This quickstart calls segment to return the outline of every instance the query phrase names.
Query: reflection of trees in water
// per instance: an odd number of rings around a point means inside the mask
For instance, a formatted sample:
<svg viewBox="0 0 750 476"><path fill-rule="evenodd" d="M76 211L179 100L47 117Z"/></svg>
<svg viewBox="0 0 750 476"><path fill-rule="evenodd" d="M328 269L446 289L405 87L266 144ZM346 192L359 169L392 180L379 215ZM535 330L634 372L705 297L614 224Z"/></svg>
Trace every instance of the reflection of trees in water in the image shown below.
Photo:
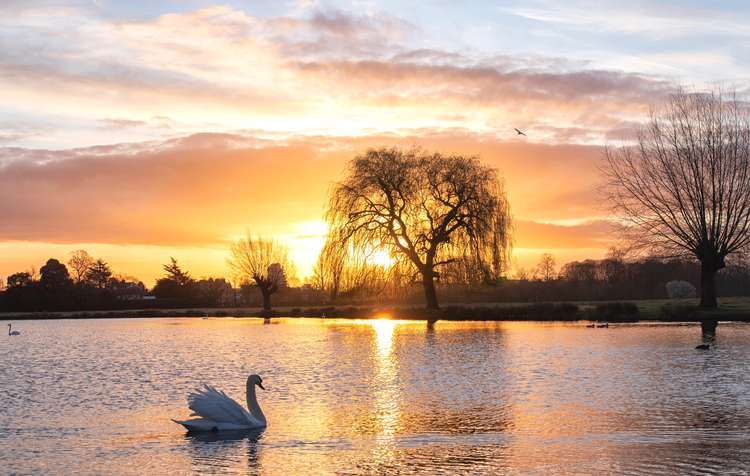
<svg viewBox="0 0 750 476"><path fill-rule="evenodd" d="M186 434L187 449L192 461L194 470L198 473L205 473L246 467L249 474L257 474L261 472L260 457L260 440L265 429L258 430L210 432L191 432Z"/></svg>
<svg viewBox="0 0 750 476"><path fill-rule="evenodd" d="M718 322L714 320L715 321L703 321L701 324L702 335L702 339L703 343L713 344L715 340Z"/></svg>

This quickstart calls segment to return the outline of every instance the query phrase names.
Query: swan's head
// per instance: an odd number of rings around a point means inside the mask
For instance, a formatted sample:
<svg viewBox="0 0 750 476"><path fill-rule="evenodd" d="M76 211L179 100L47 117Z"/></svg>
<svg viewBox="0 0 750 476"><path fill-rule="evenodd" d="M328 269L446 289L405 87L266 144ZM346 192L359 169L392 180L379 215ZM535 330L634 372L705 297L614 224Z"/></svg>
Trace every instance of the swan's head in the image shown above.
<svg viewBox="0 0 750 476"><path fill-rule="evenodd" d="M248 388L249 387L253 385L257 385L261 389L265 390L265 389L262 384L262 379L259 375L255 374L253 374L248 377L247 384Z"/></svg>

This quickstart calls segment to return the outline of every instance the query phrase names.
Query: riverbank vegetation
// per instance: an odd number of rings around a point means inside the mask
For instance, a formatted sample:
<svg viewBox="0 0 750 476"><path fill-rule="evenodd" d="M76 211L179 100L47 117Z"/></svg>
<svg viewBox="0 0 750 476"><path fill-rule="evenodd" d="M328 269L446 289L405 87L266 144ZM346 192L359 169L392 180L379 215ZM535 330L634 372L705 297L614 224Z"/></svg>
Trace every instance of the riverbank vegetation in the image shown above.
<svg viewBox="0 0 750 476"><path fill-rule="evenodd" d="M581 321L605 323L729 321L750 322L750 298L721 298L718 309L705 309L698 307L698 299L682 300L649 300L617 302L509 303L490 303L470 305L449 304L438 310L428 310L419 306L337 306L279 307L273 310L266 310L261 307L243 308L147 309L94 311L6 313L2 317L7 320L48 319L164 318L194 317L199 318L313 318L336 319L397 319L435 321L557 321L570 322Z"/></svg>
<svg viewBox="0 0 750 476"><path fill-rule="evenodd" d="M0 312L33 312L161 309L229 308L242 309L264 307L262 295L254 284L220 277L193 278L177 261L172 259L163 266L164 274L150 290L136 278L119 275L109 268L105 260L91 258L92 272L68 272L69 266L53 258L37 271L20 272L7 277L5 290L0 291ZM673 296L675 303L690 303L700 282L700 264L686 259L628 258L622 253L614 249L605 259L569 262L557 268L551 255L543 254L537 267L488 283L467 283L446 272L436 284L436 292L449 311L453 305L467 306L497 303L594 302L666 300ZM411 307L423 310L423 289L420 282L394 278L392 270L378 264L368 264L363 261L347 264L335 299L331 299L330 290L312 278L303 283L287 278L283 268L273 267L270 275L278 277L278 289L274 295L275 304L284 309ZM717 294L722 297L750 295L750 267L745 260L733 259L716 276Z"/></svg>

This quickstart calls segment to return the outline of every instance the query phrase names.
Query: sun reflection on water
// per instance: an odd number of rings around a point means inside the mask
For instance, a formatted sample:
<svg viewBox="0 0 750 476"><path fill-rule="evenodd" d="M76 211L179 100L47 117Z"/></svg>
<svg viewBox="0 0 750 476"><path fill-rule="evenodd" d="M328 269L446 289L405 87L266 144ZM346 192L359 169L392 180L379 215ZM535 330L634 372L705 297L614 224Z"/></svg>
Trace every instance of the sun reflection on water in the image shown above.
<svg viewBox="0 0 750 476"><path fill-rule="evenodd" d="M375 460L384 465L390 464L395 458L394 448L395 442L394 435L398 426L401 412L400 407L400 395L398 382L397 359L393 354L393 344L395 329L400 322L383 317L369 322L375 331L374 340L374 347L378 350L374 356L376 360L375 377L375 401L376 413L381 432L377 437L373 455Z"/></svg>
<svg viewBox="0 0 750 476"><path fill-rule="evenodd" d="M375 331L376 343L379 355L382 357L390 354L393 338L395 328L399 322L385 318L381 318L371 321L371 325Z"/></svg>

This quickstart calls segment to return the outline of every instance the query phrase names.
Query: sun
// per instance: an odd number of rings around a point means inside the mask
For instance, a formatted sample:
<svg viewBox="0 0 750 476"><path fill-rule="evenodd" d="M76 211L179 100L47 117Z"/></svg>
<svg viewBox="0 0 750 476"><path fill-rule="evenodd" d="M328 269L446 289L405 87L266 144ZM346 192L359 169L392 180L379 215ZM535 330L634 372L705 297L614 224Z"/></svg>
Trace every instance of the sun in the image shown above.
<svg viewBox="0 0 750 476"><path fill-rule="evenodd" d="M394 261L389 252L385 250L380 249L372 253L371 259L374 264L387 268L391 266Z"/></svg>

